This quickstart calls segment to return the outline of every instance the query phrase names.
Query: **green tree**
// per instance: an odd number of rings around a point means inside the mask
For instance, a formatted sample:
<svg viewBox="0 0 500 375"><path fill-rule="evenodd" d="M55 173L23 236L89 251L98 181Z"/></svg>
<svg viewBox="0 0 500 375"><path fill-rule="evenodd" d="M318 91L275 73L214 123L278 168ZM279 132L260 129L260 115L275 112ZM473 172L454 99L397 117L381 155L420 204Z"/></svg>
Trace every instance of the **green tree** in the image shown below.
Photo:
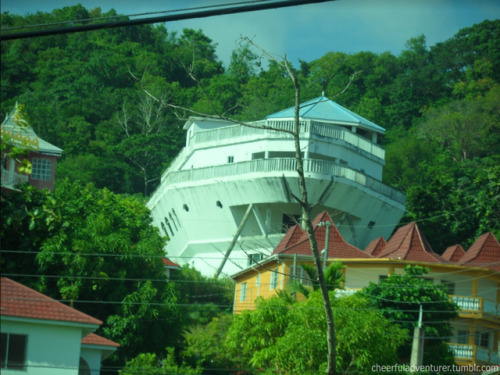
<svg viewBox="0 0 500 375"><path fill-rule="evenodd" d="M419 306L423 307L423 325L425 329L424 364L443 365L451 365L455 362L453 355L445 342L445 338L451 335L450 321L456 317L457 306L450 302L444 285L434 285L432 281L426 280L425 276L429 270L420 266L406 266L404 274L393 274L377 284L372 283L362 291L362 295L374 302L376 306L380 309L385 317L411 334L419 321ZM412 342L409 338L399 349L398 357L409 363Z"/></svg>
<svg viewBox="0 0 500 375"><path fill-rule="evenodd" d="M183 318L178 307L178 291L175 285L167 282L162 261L164 240L151 224L150 212L137 197L116 195L105 189L97 189L92 185L85 185L63 181L57 185L54 193L39 191L32 187L23 187L20 191L2 195L2 239L7 239L8 252L2 253L2 269L20 281L28 280L27 284L54 298L66 300L76 308L107 323L102 328L106 336L121 343L116 359L130 358L142 352L156 352L167 346L177 346L182 328Z"/></svg>
<svg viewBox="0 0 500 375"><path fill-rule="evenodd" d="M320 292L314 292L303 302L290 302L286 299L275 297L265 300L260 298L255 311L246 311L234 317L226 338L225 345L232 357L239 360L243 366L250 364L255 368L261 368L266 373L280 372L286 374L295 374L314 373L324 371L326 367L326 336L324 331L325 317L322 313L322 298ZM383 317L369 302L359 295L339 298L334 298L332 291L331 298L336 325L337 343L337 372L345 374L354 372L371 373L371 369L374 364L390 364L397 361L397 350L407 337L406 332Z"/></svg>
<svg viewBox="0 0 500 375"><path fill-rule="evenodd" d="M175 361L175 353L173 348L169 347L166 350L166 357L164 358L160 357L153 353L141 353L136 357L127 362L124 368L118 372L121 375L138 375L142 374L155 375L196 375L201 373L200 369L191 368L184 365L178 366Z"/></svg>

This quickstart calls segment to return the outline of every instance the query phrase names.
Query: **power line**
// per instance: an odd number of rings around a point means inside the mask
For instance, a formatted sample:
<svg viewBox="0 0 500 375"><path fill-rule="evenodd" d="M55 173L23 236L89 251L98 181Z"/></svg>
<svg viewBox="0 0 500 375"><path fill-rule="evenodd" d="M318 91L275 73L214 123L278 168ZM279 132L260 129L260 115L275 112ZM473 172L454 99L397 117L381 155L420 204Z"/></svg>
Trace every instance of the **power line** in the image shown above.
<svg viewBox="0 0 500 375"><path fill-rule="evenodd" d="M215 9L209 9L192 12L188 12L172 15L168 15L145 18L135 19L120 20L95 24L89 24L42 30L2 34L0 39L4 41L10 40L71 33L82 32L104 29L133 26L190 19L250 12L264 10L275 9L315 3L321 3L335 0L283 0L279 1L272 1L252 3L250 4L242 3L242 5L225 6Z"/></svg>

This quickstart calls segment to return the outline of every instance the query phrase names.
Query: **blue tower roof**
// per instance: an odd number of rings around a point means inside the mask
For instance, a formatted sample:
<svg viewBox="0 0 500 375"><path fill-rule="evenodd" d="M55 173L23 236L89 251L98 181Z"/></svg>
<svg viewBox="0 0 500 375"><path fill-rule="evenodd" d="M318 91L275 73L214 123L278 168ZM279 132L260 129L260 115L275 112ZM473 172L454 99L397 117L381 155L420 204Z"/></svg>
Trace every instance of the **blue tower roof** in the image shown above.
<svg viewBox="0 0 500 375"><path fill-rule="evenodd" d="M299 114L300 118L344 124L357 126L374 131L378 133L384 133L385 129L347 109L327 98L327 97L322 96L301 104ZM266 119L283 118L293 118L295 111L294 106L267 116Z"/></svg>

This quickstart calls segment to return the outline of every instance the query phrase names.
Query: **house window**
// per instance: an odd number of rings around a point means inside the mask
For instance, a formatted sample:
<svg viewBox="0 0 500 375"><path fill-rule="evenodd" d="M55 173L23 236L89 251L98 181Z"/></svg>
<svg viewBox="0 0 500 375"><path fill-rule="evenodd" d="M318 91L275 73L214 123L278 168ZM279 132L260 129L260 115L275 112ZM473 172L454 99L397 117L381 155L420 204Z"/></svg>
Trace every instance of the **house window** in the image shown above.
<svg viewBox="0 0 500 375"><path fill-rule="evenodd" d="M52 172L52 161L48 159L33 158L32 163L32 169L31 178L33 179L49 181L51 180Z"/></svg>
<svg viewBox="0 0 500 375"><path fill-rule="evenodd" d="M386 275L379 275L379 280L378 280L380 284L383 280L384 280L388 278L388 276Z"/></svg>
<svg viewBox="0 0 500 375"><path fill-rule="evenodd" d="M277 269L271 272L270 288L271 290L276 288L278 284L278 271Z"/></svg>
<svg viewBox="0 0 500 375"><path fill-rule="evenodd" d="M255 283L257 288L261 287L260 286L260 274L258 274L256 278L256 279Z"/></svg>
<svg viewBox="0 0 500 375"><path fill-rule="evenodd" d="M1 333L1 345L0 349L1 353L1 368L13 369L16 370L25 370L26 366L25 361L26 361L26 357L27 335L23 335L6 333Z"/></svg>
<svg viewBox="0 0 500 375"><path fill-rule="evenodd" d="M476 332L475 335L475 345L483 347L488 348L489 344L489 334L485 332L484 333L478 332Z"/></svg>
<svg viewBox="0 0 500 375"><path fill-rule="evenodd" d="M455 293L455 283L453 282L448 281L444 280L441 280L441 284L442 284L445 286L447 294L450 295L456 294Z"/></svg>
<svg viewBox="0 0 500 375"><path fill-rule="evenodd" d="M248 282L245 282L241 284L240 298L240 302L245 301L246 299L247 283Z"/></svg>
<svg viewBox="0 0 500 375"><path fill-rule="evenodd" d="M228 156L227 161L229 163L234 163L234 156Z"/></svg>
<svg viewBox="0 0 500 375"><path fill-rule="evenodd" d="M462 344L467 344L468 342L468 331L464 330L458 330L457 341L457 343Z"/></svg>
<svg viewBox="0 0 500 375"><path fill-rule="evenodd" d="M265 158L265 152L259 152L255 153L252 153L252 160L263 159Z"/></svg>

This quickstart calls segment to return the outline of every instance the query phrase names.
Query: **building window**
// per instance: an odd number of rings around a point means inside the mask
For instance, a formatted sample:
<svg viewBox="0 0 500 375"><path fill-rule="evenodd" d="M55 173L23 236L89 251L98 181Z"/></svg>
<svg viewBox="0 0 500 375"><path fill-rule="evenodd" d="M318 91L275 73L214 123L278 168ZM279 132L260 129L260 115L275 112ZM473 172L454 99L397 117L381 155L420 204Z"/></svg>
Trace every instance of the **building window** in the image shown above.
<svg viewBox="0 0 500 375"><path fill-rule="evenodd" d="M234 156L228 156L227 161L229 163L234 163Z"/></svg>
<svg viewBox="0 0 500 375"><path fill-rule="evenodd" d="M468 331L464 330L458 330L457 341L457 343L462 344L468 344Z"/></svg>
<svg viewBox="0 0 500 375"><path fill-rule="evenodd" d="M240 297L240 302L242 302L246 300L247 282L245 282L241 284Z"/></svg>
<svg viewBox="0 0 500 375"><path fill-rule="evenodd" d="M386 275L379 275L379 279L378 282L380 283L384 280L388 278L388 276Z"/></svg>
<svg viewBox="0 0 500 375"><path fill-rule="evenodd" d="M276 288L278 284L278 271L277 269L271 272L270 288L271 290Z"/></svg>
<svg viewBox="0 0 500 375"><path fill-rule="evenodd" d="M476 332L475 335L475 344L476 346L480 346L486 348L488 348L489 344L489 334L485 332L484 333L478 332Z"/></svg>
<svg viewBox="0 0 500 375"><path fill-rule="evenodd" d="M52 161L48 159L33 158L32 163L32 169L31 178L33 179L49 181L51 180L52 172Z"/></svg>
<svg viewBox="0 0 500 375"><path fill-rule="evenodd" d="M448 281L444 280L441 280L441 284L442 284L445 286L447 294L450 295L456 294L455 293L455 283L453 282Z"/></svg>
<svg viewBox="0 0 500 375"><path fill-rule="evenodd" d="M265 152L259 152L255 153L252 153L252 160L263 159L265 158Z"/></svg>
<svg viewBox="0 0 500 375"><path fill-rule="evenodd" d="M27 335L23 335L6 333L1 333L1 368L4 368L18 370L25 370L26 368L25 359L26 361L26 355Z"/></svg>
<svg viewBox="0 0 500 375"><path fill-rule="evenodd" d="M258 274L256 278L256 279L255 283L257 288L261 287L260 286L260 274Z"/></svg>

